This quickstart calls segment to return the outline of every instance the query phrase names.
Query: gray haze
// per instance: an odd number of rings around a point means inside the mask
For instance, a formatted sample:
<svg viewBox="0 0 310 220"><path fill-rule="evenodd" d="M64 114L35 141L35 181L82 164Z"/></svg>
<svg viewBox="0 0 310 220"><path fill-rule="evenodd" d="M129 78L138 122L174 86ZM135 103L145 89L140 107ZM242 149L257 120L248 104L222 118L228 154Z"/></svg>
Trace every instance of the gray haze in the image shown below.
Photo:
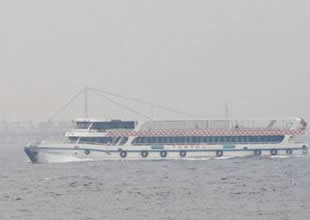
<svg viewBox="0 0 310 220"><path fill-rule="evenodd" d="M85 85L144 99L184 111L202 114L209 118L219 118L224 117L226 102L232 106L231 114L236 118L258 118L300 116L310 119L309 81L310 77L310 2L305 0L234 0L221 0L217 1L203 0L122 0L104 1L58 0L48 1L44 0L10 1L0 0L0 98L1 102L0 120L46 120L60 107ZM135 116L125 114L119 108L109 107L108 102L92 96L90 113L94 117L123 117ZM82 106L82 99L74 104L61 118L69 119L80 115ZM151 113L158 118L179 117L145 107L132 105L147 114Z"/></svg>

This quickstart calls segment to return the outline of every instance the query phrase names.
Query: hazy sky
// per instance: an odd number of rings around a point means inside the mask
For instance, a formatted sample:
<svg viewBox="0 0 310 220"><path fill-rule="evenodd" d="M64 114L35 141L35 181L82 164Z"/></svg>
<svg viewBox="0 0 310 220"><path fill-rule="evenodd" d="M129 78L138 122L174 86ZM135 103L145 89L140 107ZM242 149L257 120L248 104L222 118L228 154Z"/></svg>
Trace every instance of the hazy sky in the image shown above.
<svg viewBox="0 0 310 220"><path fill-rule="evenodd" d="M138 97L187 112L201 113L208 118L224 118L225 103L232 105L231 115L236 118L261 118L295 116L303 116L310 120L310 0L303 0L154 0L52 0L0 0L0 120L46 120L84 86L100 88L129 96ZM90 111L93 117L127 118L135 116L117 108L107 101L101 98L92 97ZM131 105L131 107L161 119L180 117L146 107ZM58 118L72 119L82 111L82 98Z"/></svg>

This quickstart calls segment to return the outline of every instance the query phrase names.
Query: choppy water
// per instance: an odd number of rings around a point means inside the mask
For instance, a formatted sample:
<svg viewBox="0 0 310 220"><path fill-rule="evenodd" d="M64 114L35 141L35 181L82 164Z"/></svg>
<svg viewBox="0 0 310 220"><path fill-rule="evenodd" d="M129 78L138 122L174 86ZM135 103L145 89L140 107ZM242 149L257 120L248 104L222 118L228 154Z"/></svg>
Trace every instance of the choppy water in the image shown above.
<svg viewBox="0 0 310 220"><path fill-rule="evenodd" d="M28 163L23 153L23 145L1 145L0 150L0 219L49 219L54 220L83 219L87 220L96 219L114 219L118 220L127 219L216 219L266 219L270 220L279 219L310 219L310 157L280 158L245 158L220 160L188 161L120 161L42 164L35 165Z"/></svg>

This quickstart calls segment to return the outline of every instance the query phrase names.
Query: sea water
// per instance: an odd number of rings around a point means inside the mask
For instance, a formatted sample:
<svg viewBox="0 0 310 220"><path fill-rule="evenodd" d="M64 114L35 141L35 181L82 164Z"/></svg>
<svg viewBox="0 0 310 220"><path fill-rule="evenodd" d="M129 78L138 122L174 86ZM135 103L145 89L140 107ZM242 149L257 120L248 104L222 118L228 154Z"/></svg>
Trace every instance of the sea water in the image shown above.
<svg viewBox="0 0 310 220"><path fill-rule="evenodd" d="M24 219L71 220L113 219L117 220L128 219L185 219L236 219L258 219L279 220L289 219L303 220L310 219L310 157L306 156L294 157L254 158L230 158L218 160L187 160L155 161L105 161L71 162L43 164L31 164L24 154L22 143L14 144L0 144L0 219Z"/></svg>

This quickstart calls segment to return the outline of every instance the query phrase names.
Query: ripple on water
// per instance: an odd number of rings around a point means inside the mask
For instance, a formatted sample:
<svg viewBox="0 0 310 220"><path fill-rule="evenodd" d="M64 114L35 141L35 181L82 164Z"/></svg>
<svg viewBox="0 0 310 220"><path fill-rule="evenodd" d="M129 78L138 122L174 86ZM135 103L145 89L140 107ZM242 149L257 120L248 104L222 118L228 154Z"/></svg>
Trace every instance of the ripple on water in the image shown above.
<svg viewBox="0 0 310 220"><path fill-rule="evenodd" d="M310 219L310 189L310 161L308 156L295 157L272 157L230 158L200 160L144 161L129 161L125 163L118 161L112 161L54 164L41 164L37 166L25 163L16 163L11 159L3 159L7 166L0 166L0 219L68 219L147 219L240 219L240 215L246 219L268 219L272 220L289 219ZM24 155L20 154L19 160L24 160Z"/></svg>

